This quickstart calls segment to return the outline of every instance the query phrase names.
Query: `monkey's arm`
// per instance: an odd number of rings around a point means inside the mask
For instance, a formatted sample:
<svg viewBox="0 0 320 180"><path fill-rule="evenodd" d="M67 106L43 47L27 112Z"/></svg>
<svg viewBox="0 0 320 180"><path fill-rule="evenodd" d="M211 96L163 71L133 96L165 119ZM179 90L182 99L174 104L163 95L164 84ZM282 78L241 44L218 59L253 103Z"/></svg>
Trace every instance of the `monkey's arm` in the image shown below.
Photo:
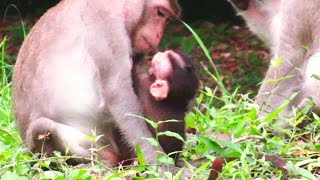
<svg viewBox="0 0 320 180"><path fill-rule="evenodd" d="M156 162L156 147L152 146L148 141L142 138L149 138L154 137L148 128L148 127L146 122L141 118L138 118L131 115L137 115L143 117L143 109L139 100L137 96L134 92L133 86L133 82L137 83L141 83L137 77L131 77L132 64L130 62L130 55L122 53L121 58L123 60L114 62L113 65L118 66L114 68L110 69L110 74L117 78L113 78L106 84L108 91L113 93L109 93L107 101L112 102L107 106L111 113L116 119L115 119L125 138L130 145L134 148L137 143L142 150L145 157L148 163L155 164ZM162 151L162 147L159 147L158 150ZM132 79L138 80L138 82L133 81ZM138 70L140 68L132 70Z"/></svg>

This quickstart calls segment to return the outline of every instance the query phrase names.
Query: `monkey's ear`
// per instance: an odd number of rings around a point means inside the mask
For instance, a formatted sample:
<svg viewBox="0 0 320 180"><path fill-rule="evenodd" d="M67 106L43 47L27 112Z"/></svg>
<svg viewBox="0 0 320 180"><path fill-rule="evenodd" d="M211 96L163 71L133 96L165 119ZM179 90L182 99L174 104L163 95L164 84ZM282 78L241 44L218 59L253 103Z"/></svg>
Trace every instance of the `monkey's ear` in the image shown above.
<svg viewBox="0 0 320 180"><path fill-rule="evenodd" d="M158 101L165 99L168 96L169 92L169 85L168 81L164 80L157 80L151 85L149 90L152 96Z"/></svg>

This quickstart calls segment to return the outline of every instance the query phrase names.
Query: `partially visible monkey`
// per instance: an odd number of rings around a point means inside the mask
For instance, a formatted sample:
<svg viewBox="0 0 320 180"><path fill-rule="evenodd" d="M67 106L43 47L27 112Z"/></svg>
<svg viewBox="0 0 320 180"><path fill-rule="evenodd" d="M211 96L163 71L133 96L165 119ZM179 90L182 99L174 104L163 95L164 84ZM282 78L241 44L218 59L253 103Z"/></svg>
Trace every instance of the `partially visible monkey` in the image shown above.
<svg viewBox="0 0 320 180"><path fill-rule="evenodd" d="M199 86L199 80L195 72L195 70L190 61L186 56L176 51L169 50L164 52L159 52L152 58L152 66L148 74L141 64L143 59L140 57L134 58L134 64L132 72L133 84L134 89L142 103L144 110L144 115L152 120L156 122L173 119L181 121L178 122L161 123L158 128L158 132L170 131L177 133L182 137L185 138L185 123L184 118L190 104L194 98ZM174 152L182 151L183 146L183 142L177 138L161 135L159 137L159 141L162 147L167 154ZM153 127L149 126L154 135L155 137L155 130ZM177 161L177 157L175 153L172 157Z"/></svg>
<svg viewBox="0 0 320 180"><path fill-rule="evenodd" d="M243 16L252 31L254 32L267 42L270 46L273 56L270 66L256 98L256 102L261 106L261 115L262 117L278 108L291 98L292 100L286 108L280 114L283 118L293 117L293 107L302 110L310 104L310 98L315 103L313 110L320 111L320 83L319 79L320 71L320 13L319 15L320 4L320 0L310 0L307 2L299 0L292 0L288 1L282 0L229 0L233 5L241 16ZM283 127L289 127L289 123L284 120L280 120L279 124ZM296 97L291 97L294 93L299 93Z"/></svg>
<svg viewBox="0 0 320 180"><path fill-rule="evenodd" d="M90 157L91 142L85 138L85 135L92 135L92 130L96 130L96 134L103 135L96 144L100 146L108 145L107 150L98 155L110 165L118 159L111 159L122 151L118 148L119 143L124 143L133 148L137 143L141 148L147 162L151 164L156 164L156 148L140 137L153 137L146 123L135 117L126 115L130 114L143 115L143 110L132 86L131 72L132 66L132 57L138 53L147 53L156 50L165 28L170 19L179 18L180 8L176 0L63 0L41 17L32 29L21 47L14 70L13 83L14 113L21 136L28 149L34 152L43 152L50 156L55 151L65 152L70 146L69 153L83 157ZM88 160L74 159L75 163L80 163ZM45 138L40 135L47 135L45 143L38 139Z"/></svg>

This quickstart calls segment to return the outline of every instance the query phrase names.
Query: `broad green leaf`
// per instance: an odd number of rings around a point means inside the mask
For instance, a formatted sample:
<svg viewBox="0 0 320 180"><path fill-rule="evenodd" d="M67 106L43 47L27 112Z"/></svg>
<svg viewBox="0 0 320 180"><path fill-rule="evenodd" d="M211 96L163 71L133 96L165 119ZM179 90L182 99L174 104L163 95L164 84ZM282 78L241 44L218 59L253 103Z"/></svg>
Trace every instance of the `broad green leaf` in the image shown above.
<svg viewBox="0 0 320 180"><path fill-rule="evenodd" d="M230 141L221 139L213 138L213 141L217 142L217 143L233 150L237 152L242 153L242 149L240 148L238 144L235 144Z"/></svg>
<svg viewBox="0 0 320 180"><path fill-rule="evenodd" d="M144 139L148 141L151 145L158 147L159 145L159 143L155 140L157 139L152 138L148 138L142 137L142 139Z"/></svg>
<svg viewBox="0 0 320 180"><path fill-rule="evenodd" d="M195 128L197 125L196 119L197 121L195 114L191 113L188 113L186 116L185 120L186 126L186 127Z"/></svg>
<svg viewBox="0 0 320 180"><path fill-rule="evenodd" d="M124 179L120 177L119 178L117 174L114 174L110 175L110 176L105 179L107 180L122 180ZM134 177L133 179L135 179Z"/></svg>
<svg viewBox="0 0 320 180"><path fill-rule="evenodd" d="M302 115L300 118L295 121L295 126L299 125L299 124L307 118L309 117L305 115Z"/></svg>
<svg viewBox="0 0 320 180"><path fill-rule="evenodd" d="M233 150L235 149L229 148L225 148L227 149L223 149L219 154L220 157L236 158L239 158L240 157L242 153L238 151Z"/></svg>
<svg viewBox="0 0 320 180"><path fill-rule="evenodd" d="M133 180L145 180L145 178L141 177L132 177ZM123 178L118 179L121 180L123 180ZM113 180L113 179L112 178L112 180Z"/></svg>
<svg viewBox="0 0 320 180"><path fill-rule="evenodd" d="M307 159L296 163L295 166L299 167L307 165L313 162L317 162L319 160L315 159Z"/></svg>
<svg viewBox="0 0 320 180"><path fill-rule="evenodd" d="M149 124L155 129L156 129L158 124L155 122L146 118L132 114L125 114L127 115L135 117L137 117L137 118L145 121Z"/></svg>
<svg viewBox="0 0 320 180"><path fill-rule="evenodd" d="M242 119L241 121L237 126L234 132L234 136L237 137L238 137L245 131L245 127L247 123L246 119Z"/></svg>
<svg viewBox="0 0 320 180"><path fill-rule="evenodd" d="M202 92L197 99L197 104L201 104L202 103L204 98L204 94Z"/></svg>
<svg viewBox="0 0 320 180"><path fill-rule="evenodd" d="M205 163L204 163L198 168L196 169L195 174L198 174L208 169L209 167L212 163L213 162L209 161Z"/></svg>
<svg viewBox="0 0 320 180"><path fill-rule="evenodd" d="M168 171L167 171L163 173L165 174L164 175L167 177L164 179L171 179L169 180L173 179L173 173Z"/></svg>
<svg viewBox="0 0 320 180"><path fill-rule="evenodd" d="M201 136L199 136L197 137L198 141L199 141L203 143L207 146L208 146L209 150L216 152L220 153L219 152L223 149L219 146L219 144L212 140L207 137Z"/></svg>
<svg viewBox="0 0 320 180"><path fill-rule="evenodd" d="M184 168L182 168L182 170L181 168L173 178L173 180L178 180L182 179L183 171L184 173Z"/></svg>
<svg viewBox="0 0 320 180"><path fill-rule="evenodd" d="M162 164L170 165L174 166L175 164L175 163L174 159L168 156L167 154L163 153L159 153L158 156L159 154L158 159L158 161Z"/></svg>
<svg viewBox="0 0 320 180"><path fill-rule="evenodd" d="M296 167L296 169L299 175L311 180L318 180L311 172L305 169L298 167Z"/></svg>
<svg viewBox="0 0 320 180"><path fill-rule="evenodd" d="M18 174L14 173L8 173L6 174L1 177L1 180L28 180L28 178L27 177L19 176Z"/></svg>
<svg viewBox="0 0 320 180"><path fill-rule="evenodd" d="M86 180L90 180L92 179L90 174L88 170L82 169L78 169L80 170L75 170L71 171L71 173L65 178L68 180L79 179Z"/></svg>
<svg viewBox="0 0 320 180"><path fill-rule="evenodd" d="M164 131L166 132L160 132L156 135L160 136L163 135L172 137L176 137L175 138L180 140L185 143L185 141L183 137L179 134L174 132L168 131Z"/></svg>
<svg viewBox="0 0 320 180"><path fill-rule="evenodd" d="M205 90L205 94L210 97L214 95L213 94L212 90L208 87L206 85Z"/></svg>
<svg viewBox="0 0 320 180"><path fill-rule="evenodd" d="M137 144L135 148L136 148L136 152L139 163L141 166L145 166L146 164L146 160L145 162L144 156L141 149L139 145Z"/></svg>
<svg viewBox="0 0 320 180"><path fill-rule="evenodd" d="M287 170L295 175L299 175L311 180L315 180L318 178L315 178L313 174L309 171L299 167L294 164L294 163L290 161L286 163L286 166Z"/></svg>
<svg viewBox="0 0 320 180"><path fill-rule="evenodd" d="M43 176L40 178L45 179L57 179L59 177L63 177L63 173L62 173L58 171L45 171L44 173L43 171Z"/></svg>
<svg viewBox="0 0 320 180"><path fill-rule="evenodd" d="M318 115L317 114L312 112L313 118L317 121L320 119Z"/></svg>

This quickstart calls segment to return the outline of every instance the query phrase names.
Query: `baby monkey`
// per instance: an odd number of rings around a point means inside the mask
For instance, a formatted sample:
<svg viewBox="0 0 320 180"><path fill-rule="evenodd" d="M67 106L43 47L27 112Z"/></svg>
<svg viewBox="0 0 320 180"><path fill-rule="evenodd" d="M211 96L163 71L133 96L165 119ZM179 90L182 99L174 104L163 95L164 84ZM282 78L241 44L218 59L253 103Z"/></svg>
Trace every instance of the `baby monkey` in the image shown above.
<svg viewBox="0 0 320 180"><path fill-rule="evenodd" d="M134 57L132 73L133 85L134 90L141 102L144 112L145 117L149 118L155 122L163 121L172 119L179 120L179 122L173 122L161 123L156 131L161 132L169 131L177 133L182 137L185 138L185 122L184 120L185 114L194 98L199 86L199 80L189 58L179 52L171 50L163 52L158 52L153 58L151 68L148 73L144 68L143 63L143 57L139 56ZM174 152L182 151L183 147L183 142L177 138L161 135L159 138L159 142L164 151L168 154ZM155 129L149 125L149 128L155 137ZM178 156L176 152L175 154L170 156L176 160L177 160Z"/></svg>

